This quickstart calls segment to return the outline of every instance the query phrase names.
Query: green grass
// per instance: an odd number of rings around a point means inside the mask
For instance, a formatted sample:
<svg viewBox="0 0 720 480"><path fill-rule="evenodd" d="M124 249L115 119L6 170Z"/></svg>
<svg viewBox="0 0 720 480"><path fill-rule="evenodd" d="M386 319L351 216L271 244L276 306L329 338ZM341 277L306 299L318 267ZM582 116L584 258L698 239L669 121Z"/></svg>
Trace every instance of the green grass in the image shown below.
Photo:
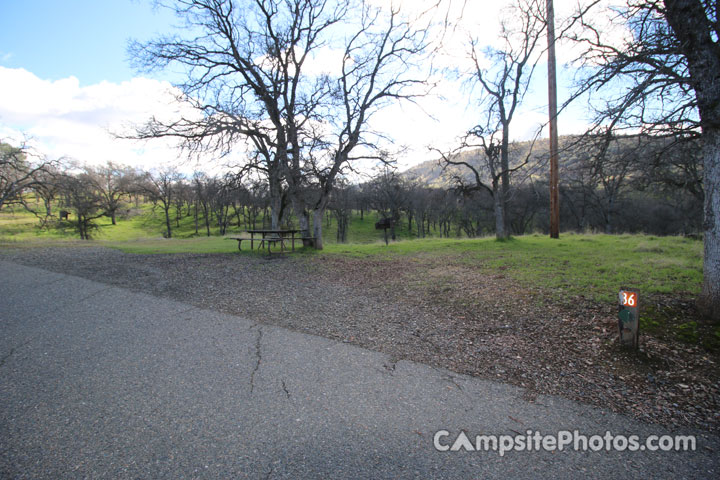
<svg viewBox="0 0 720 480"><path fill-rule="evenodd" d="M329 245L325 253L365 257L389 258L399 255L412 255L422 252L449 255L459 262L484 268L489 272L502 270L520 283L526 285L541 285L547 290L570 296L581 295L601 302L614 302L619 288L635 288L642 294L655 293L681 293L693 295L699 293L702 280L702 242L678 237L657 237L641 235L595 235L563 234L558 241L538 234L517 237L501 243L492 238L476 239L430 239L396 242L387 247L381 243L362 245Z"/></svg>
<svg viewBox="0 0 720 480"><path fill-rule="evenodd" d="M94 221L99 228L90 233L93 239L112 243L136 241L155 238L162 238L165 231L164 212L159 208L155 208L150 204L141 204L138 213L127 218L117 217L117 225L112 225L110 218L104 216ZM19 242L40 242L77 239L78 235L70 222L55 222L48 228L40 229L38 219L21 207L10 208L6 207L0 213L0 242L6 243ZM352 243L373 243L382 237L382 231L375 230L374 224L377 219L376 214L366 214L362 220L358 214L351 216L348 240ZM191 238L208 235L200 217L198 233L195 233L194 218L184 210L177 225L174 208L171 210L172 234L175 239ZM336 243L337 225L335 219L330 215L330 222L323 221L323 236L326 245ZM227 235L236 235L246 230L233 225L227 231ZM398 238L409 238L410 234L405 230L398 228ZM214 236L219 235L219 227L211 224L210 233ZM257 228L262 228L262 220L258 219ZM60 210L59 206L54 206L54 212ZM232 222L237 222L233 216Z"/></svg>
<svg viewBox="0 0 720 480"><path fill-rule="evenodd" d="M115 248L127 253L144 254L200 253L226 253L237 252L237 242L220 236L212 236L210 237L200 237L179 239L177 238L168 239L162 238L139 239L127 241L104 241L100 243L111 248Z"/></svg>
<svg viewBox="0 0 720 480"><path fill-rule="evenodd" d="M637 289L641 296L653 293L680 293L694 295L699 293L702 281L702 243L679 237L656 237L641 235L581 235L565 234L558 240L536 235L522 237L500 244L496 242L492 254L481 253L476 257L485 262L490 269L505 267L507 272L522 283L539 285L560 295L583 295L599 302L614 302L619 288ZM648 243L653 245L652 250L647 247Z"/></svg>

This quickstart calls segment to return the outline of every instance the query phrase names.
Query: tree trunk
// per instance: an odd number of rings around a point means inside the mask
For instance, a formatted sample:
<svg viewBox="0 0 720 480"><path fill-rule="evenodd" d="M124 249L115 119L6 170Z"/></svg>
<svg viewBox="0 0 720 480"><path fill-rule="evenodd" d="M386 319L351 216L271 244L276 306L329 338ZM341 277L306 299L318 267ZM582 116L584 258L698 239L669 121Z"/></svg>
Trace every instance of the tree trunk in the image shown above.
<svg viewBox="0 0 720 480"><path fill-rule="evenodd" d="M270 198L271 222L271 229L275 230L279 229L281 218L282 204L283 200L282 187L280 175L278 169L271 169L268 173L268 181Z"/></svg>
<svg viewBox="0 0 720 480"><path fill-rule="evenodd" d="M501 152L500 158L501 162L501 178L500 199L500 203L502 211L503 231L502 229L504 239L508 238L509 227L508 208L510 184L509 159L509 121L503 128Z"/></svg>
<svg viewBox="0 0 720 480"><path fill-rule="evenodd" d="M275 230L279 229L280 220L279 217L280 207L279 202L280 204L281 199L272 199L271 214L271 229Z"/></svg>
<svg viewBox="0 0 720 480"><path fill-rule="evenodd" d="M81 238L81 240L87 240L86 227L86 223L85 218L78 210L77 216L76 214L77 220L78 228Z"/></svg>
<svg viewBox="0 0 720 480"><path fill-rule="evenodd" d="M306 237L311 237L309 225L308 211L304 209L304 207L301 202L293 200L292 204L295 211L295 214L298 219L299 229L301 232L301 236Z"/></svg>
<svg viewBox="0 0 720 480"><path fill-rule="evenodd" d="M198 205L196 200L194 207L194 219L195 233L197 236L198 232Z"/></svg>
<svg viewBox="0 0 720 480"><path fill-rule="evenodd" d="M493 189L493 196L495 220L496 238L498 240L503 240L507 239L507 235L505 213L504 204L496 181L494 182Z"/></svg>
<svg viewBox="0 0 720 480"><path fill-rule="evenodd" d="M322 226L324 215L324 208L320 207L313 211L313 235L315 238L315 248L319 250L323 250L322 228L324 227Z"/></svg>
<svg viewBox="0 0 720 480"><path fill-rule="evenodd" d="M169 212L169 206L165 206L164 209L166 222L167 236L168 239L172 237L171 224L171 222Z"/></svg>
<svg viewBox="0 0 720 480"><path fill-rule="evenodd" d="M116 210L112 210L111 213L111 221L112 225L117 225L116 220Z"/></svg>
<svg viewBox="0 0 720 480"><path fill-rule="evenodd" d="M715 319L720 319L720 57L717 53L717 40L713 38L712 27L701 2L697 0L665 0L666 18L677 38L679 47L687 60L690 73L690 83L695 92L702 127L704 168L704 235L703 288L699 304L706 313Z"/></svg>
<svg viewBox="0 0 720 480"><path fill-rule="evenodd" d="M703 286L700 301L700 306L705 313L715 320L720 320L720 129L707 129L703 132L704 142L703 152L704 156L704 187L705 193L704 216L704 237Z"/></svg>
<svg viewBox="0 0 720 480"><path fill-rule="evenodd" d="M605 216L605 233L609 235L613 233L611 215L612 215L610 210L608 210Z"/></svg>

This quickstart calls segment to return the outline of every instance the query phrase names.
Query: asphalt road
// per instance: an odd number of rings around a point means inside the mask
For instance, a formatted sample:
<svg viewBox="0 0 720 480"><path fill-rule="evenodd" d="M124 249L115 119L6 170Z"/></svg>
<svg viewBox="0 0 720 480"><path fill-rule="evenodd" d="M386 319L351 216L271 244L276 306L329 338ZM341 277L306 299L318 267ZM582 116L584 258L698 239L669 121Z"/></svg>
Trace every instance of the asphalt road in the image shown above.
<svg viewBox="0 0 720 480"><path fill-rule="evenodd" d="M533 402L525 401L522 389L405 361L346 344L142 294L75 277L0 261L0 478L545 478L717 478L720 474L720 437L684 430L673 432L558 397L540 396ZM582 435L631 434L639 436L697 434L697 449L693 452L514 451L501 455L492 451L436 451L433 436L441 429L451 433L440 444L451 444L463 429L474 442L476 435L519 435L530 430L552 435L562 430L578 430Z"/></svg>

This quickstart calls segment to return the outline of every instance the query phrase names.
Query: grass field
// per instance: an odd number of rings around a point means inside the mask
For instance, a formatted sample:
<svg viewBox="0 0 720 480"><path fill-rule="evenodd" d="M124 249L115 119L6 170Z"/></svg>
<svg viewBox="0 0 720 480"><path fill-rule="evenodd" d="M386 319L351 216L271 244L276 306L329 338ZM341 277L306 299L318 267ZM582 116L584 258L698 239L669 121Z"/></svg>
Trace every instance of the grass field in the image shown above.
<svg viewBox="0 0 720 480"><path fill-rule="evenodd" d="M636 288L644 294L668 294L693 296L699 293L702 281L702 242L680 237L659 237L643 235L611 235L563 234L560 240L553 240L544 235L525 235L501 243L491 238L470 239L456 238L410 239L408 231L399 229L399 240L387 246L382 242L382 232L374 229L375 215L370 214L361 220L358 214L353 216L349 230L349 244L335 243L336 225L332 219L324 230L326 246L322 252L304 251L307 255L341 255L378 260L412 257L414 261L422 261L422 255L443 255L455 262L466 264L490 273L502 270L521 285L542 287L547 294L556 297L582 295L597 302L613 302L620 287ZM69 223L62 222L52 228L39 230L37 219L31 214L19 209L12 211L5 209L0 214L0 243L22 246L98 244L137 254L237 252L237 243L217 235L217 227L211 230L212 236L206 237L202 224L196 236L193 216L183 216L171 239L163 239L164 223L161 211L152 209L151 205L143 205L139 214L126 219L119 219L115 226L106 218L98 219L99 229L89 243L80 241ZM237 235L241 229L234 227L227 235ZM242 252L251 255L258 252Z"/></svg>
<svg viewBox="0 0 720 480"><path fill-rule="evenodd" d="M93 239L102 242L121 242L151 239L162 239L165 231L164 215L161 209L154 209L149 203L139 206L139 213L126 218L118 217L116 225L112 225L110 218L102 217L95 221L99 228L91 233ZM43 242L49 240L65 240L72 241L79 238L70 222L57 222L50 228L40 229L38 220L34 215L19 207L13 208L4 208L0 213L0 242ZM381 236L381 232L375 231L374 226L377 216L369 213L362 220L358 214L352 217L349 227L350 243L363 243L376 242ZM195 231L194 217L183 212L178 224L173 215L172 220L172 233L174 238L184 239L208 236L201 217L197 235ZM324 239L326 244L336 243L337 225L333 218L329 217L323 224ZM236 235L245 229L233 226L228 229L227 235ZM406 229L398 231L398 238L410 238ZM219 228L211 224L210 233L214 236L219 235ZM263 227L259 221L256 228Z"/></svg>

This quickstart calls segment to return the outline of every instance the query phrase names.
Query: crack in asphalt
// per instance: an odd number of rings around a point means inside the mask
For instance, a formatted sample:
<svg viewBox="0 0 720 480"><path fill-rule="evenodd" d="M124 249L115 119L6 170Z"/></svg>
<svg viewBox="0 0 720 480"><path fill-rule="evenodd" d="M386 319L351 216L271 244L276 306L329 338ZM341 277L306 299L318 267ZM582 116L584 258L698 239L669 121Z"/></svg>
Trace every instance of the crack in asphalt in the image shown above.
<svg viewBox="0 0 720 480"><path fill-rule="evenodd" d="M30 343L35 337L33 337L16 347L12 347L9 352L9 353L4 356L5 357L0 358L0 367L4 366L5 362L19 349L20 349Z"/></svg>
<svg viewBox="0 0 720 480"><path fill-rule="evenodd" d="M451 375L447 375L446 379L451 383L457 387L457 389L464 393L465 393L464 389L462 388L460 384L457 383L456 378L455 376Z"/></svg>
<svg viewBox="0 0 720 480"><path fill-rule="evenodd" d="M4 366L5 363L7 359L9 359L14 353L16 349L15 348L11 348L9 353L0 359L0 367Z"/></svg>
<svg viewBox="0 0 720 480"><path fill-rule="evenodd" d="M288 389L284 380L281 380L281 382L282 388L286 395L288 399L290 398L290 394Z"/></svg>
<svg viewBox="0 0 720 480"><path fill-rule="evenodd" d="M443 379L454 385L469 402L468 406L464 409L466 413L472 411L472 406L475 401L475 399L468 393L465 390L457 381L457 377L453 375L449 374L444 374ZM439 372L438 368L434 370Z"/></svg>
<svg viewBox="0 0 720 480"><path fill-rule="evenodd" d="M56 278L56 279L43 284L43 286L48 286L65 280L65 278L63 275L62 277Z"/></svg>
<svg viewBox="0 0 720 480"><path fill-rule="evenodd" d="M256 363L250 377L250 393L253 393L255 385L254 383L255 375L259 369L262 360L261 343L262 338L263 334L262 326L258 326L258 335L256 339L255 348Z"/></svg>

